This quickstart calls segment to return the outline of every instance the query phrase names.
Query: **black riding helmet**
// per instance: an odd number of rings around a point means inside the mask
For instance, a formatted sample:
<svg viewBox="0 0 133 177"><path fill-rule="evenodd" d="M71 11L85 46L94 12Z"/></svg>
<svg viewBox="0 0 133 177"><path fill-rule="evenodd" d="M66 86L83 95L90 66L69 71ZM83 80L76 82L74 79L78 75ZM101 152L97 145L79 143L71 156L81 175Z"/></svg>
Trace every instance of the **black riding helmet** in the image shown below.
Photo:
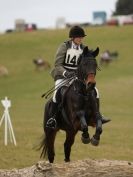
<svg viewBox="0 0 133 177"><path fill-rule="evenodd" d="M79 26L74 26L70 29L69 34L69 38L81 37L85 37L86 35L83 29Z"/></svg>

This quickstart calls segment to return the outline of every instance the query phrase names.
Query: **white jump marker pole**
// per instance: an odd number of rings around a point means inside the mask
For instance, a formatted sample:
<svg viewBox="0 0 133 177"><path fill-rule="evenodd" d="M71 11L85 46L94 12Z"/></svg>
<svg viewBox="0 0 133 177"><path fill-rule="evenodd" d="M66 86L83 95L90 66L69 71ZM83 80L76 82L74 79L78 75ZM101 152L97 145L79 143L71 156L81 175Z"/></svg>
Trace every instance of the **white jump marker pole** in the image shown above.
<svg viewBox="0 0 133 177"><path fill-rule="evenodd" d="M14 143L15 147L17 145L13 129L9 113L9 107L11 107L11 101L6 98L8 97L5 97L5 100L1 100L1 102L4 107L5 108L4 113L2 117L0 122L0 126L1 126L3 121L5 120L5 133L4 142L7 147L8 141L8 132L9 134L9 135L11 143Z"/></svg>

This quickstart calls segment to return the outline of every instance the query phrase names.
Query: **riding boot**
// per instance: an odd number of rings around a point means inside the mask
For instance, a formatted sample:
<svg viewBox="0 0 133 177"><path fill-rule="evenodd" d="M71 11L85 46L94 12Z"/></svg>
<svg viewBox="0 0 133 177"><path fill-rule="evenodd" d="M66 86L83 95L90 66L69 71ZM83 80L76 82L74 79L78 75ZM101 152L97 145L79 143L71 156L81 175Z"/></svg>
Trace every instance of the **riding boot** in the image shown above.
<svg viewBox="0 0 133 177"><path fill-rule="evenodd" d="M52 101L51 106L51 112L50 117L47 122L46 125L46 127L54 129L58 126L57 125L56 117L58 110L58 104Z"/></svg>
<svg viewBox="0 0 133 177"><path fill-rule="evenodd" d="M103 124L107 123L111 121L110 119L106 119L102 114L101 116L100 109L100 102L99 98L96 98L98 111L98 117L102 118L101 119L102 123Z"/></svg>

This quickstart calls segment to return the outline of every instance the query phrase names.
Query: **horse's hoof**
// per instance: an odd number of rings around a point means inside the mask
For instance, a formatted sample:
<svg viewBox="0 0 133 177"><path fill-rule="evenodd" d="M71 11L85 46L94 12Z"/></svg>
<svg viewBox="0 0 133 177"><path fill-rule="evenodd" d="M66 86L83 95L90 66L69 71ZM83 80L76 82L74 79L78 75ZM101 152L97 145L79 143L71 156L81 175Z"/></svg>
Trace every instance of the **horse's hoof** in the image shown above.
<svg viewBox="0 0 133 177"><path fill-rule="evenodd" d="M87 144L89 144L91 140L90 139L89 133L87 132L83 132L81 138L82 143Z"/></svg>
<svg viewBox="0 0 133 177"><path fill-rule="evenodd" d="M81 137L82 143L87 144L89 144L91 140L90 140L89 136L88 138Z"/></svg>
<svg viewBox="0 0 133 177"><path fill-rule="evenodd" d="M64 160L66 163L71 161L69 160L71 159L64 159Z"/></svg>
<svg viewBox="0 0 133 177"><path fill-rule="evenodd" d="M101 140L98 140L93 137L91 139L91 144L94 146L98 146L100 141Z"/></svg>

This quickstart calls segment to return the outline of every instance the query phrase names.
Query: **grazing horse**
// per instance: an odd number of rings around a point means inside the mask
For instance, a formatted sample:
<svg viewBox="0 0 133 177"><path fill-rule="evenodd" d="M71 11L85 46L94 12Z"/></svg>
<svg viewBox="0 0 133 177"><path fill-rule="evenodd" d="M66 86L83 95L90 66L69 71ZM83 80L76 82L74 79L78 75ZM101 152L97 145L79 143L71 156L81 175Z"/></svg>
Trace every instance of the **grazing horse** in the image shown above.
<svg viewBox="0 0 133 177"><path fill-rule="evenodd" d="M0 76L7 76L9 74L8 70L5 66L1 65L0 66Z"/></svg>
<svg viewBox="0 0 133 177"><path fill-rule="evenodd" d="M40 58L36 58L38 59L33 59L33 63L35 64L36 68L36 70L41 71L46 69L50 69L51 66L50 66L49 62L44 60Z"/></svg>
<svg viewBox="0 0 133 177"><path fill-rule="evenodd" d="M100 65L104 65L103 64L107 65L112 62L112 61L117 59L119 54L118 53L117 51L111 52L108 50L107 50L103 52L100 57Z"/></svg>
<svg viewBox="0 0 133 177"><path fill-rule="evenodd" d="M84 144L88 144L90 141L92 145L98 146L100 139L100 135L102 132L102 123L100 119L97 119L96 112L96 103L95 105L96 93L94 88L95 86L95 79L96 71L98 68L97 63L95 58L99 52L99 47L94 51L88 50L88 47L85 47L82 54L79 58L78 63L79 61L78 67L75 78L69 82L71 82L70 87L61 88L59 92L60 92L61 98L60 102L61 102L59 110L56 116L57 122L57 128L53 129L46 127L46 123L51 116L51 100L48 100L45 106L44 122L43 127L44 125L44 132L45 134L41 143L40 148L42 151L41 156L45 157L47 155L49 162L52 163L54 162L55 151L54 150L54 145L56 134L59 129L66 131L66 139L64 145L65 162L69 162L70 158L71 148L73 144L75 139L75 135L76 135L78 131L82 131L82 135L81 139ZM88 132L88 126L96 127L96 132L91 139Z"/></svg>

